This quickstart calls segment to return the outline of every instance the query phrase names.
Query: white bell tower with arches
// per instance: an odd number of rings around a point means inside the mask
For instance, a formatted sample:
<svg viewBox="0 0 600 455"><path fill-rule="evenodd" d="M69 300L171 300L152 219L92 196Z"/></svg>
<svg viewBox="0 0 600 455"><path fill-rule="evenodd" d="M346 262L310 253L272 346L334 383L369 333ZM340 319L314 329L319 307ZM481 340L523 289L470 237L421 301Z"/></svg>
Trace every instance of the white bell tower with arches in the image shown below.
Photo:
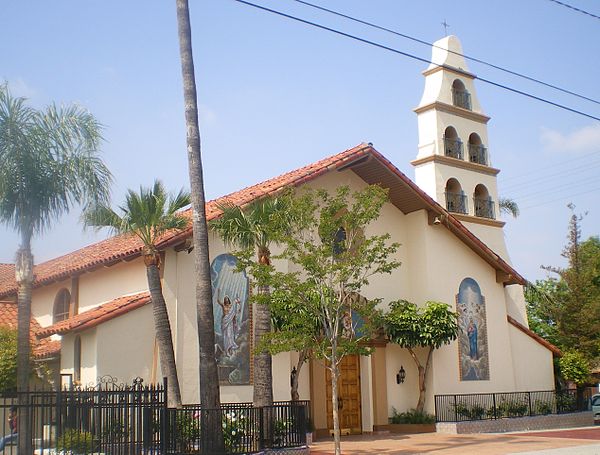
<svg viewBox="0 0 600 455"><path fill-rule="evenodd" d="M470 72L462 55L462 47L457 37L451 35L435 42L432 53L432 64L422 73L425 77L425 89L418 107L413 110L417 113L419 141L417 158L410 163L415 167L415 181L424 191L466 225L470 230L507 261L508 257L502 227L506 224L498 219L499 213L497 179L498 169L493 167L489 151L487 125L490 117L484 114L477 96L474 83L476 76Z"/></svg>

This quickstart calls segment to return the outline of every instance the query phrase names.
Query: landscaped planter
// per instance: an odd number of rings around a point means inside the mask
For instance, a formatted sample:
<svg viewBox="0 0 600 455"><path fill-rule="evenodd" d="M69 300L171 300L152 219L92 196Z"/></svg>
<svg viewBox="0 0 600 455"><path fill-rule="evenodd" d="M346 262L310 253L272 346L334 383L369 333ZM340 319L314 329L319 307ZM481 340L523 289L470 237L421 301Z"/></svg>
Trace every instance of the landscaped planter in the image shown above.
<svg viewBox="0 0 600 455"><path fill-rule="evenodd" d="M392 433L411 434L436 432L436 427L435 423L431 424L388 424L387 429Z"/></svg>

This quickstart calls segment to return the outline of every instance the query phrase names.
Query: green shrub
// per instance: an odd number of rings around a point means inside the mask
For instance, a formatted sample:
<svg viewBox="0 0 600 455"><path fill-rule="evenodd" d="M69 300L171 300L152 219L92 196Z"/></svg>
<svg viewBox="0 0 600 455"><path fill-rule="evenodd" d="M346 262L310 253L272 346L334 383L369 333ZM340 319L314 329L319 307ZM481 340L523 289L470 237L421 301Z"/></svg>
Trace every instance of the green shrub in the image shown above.
<svg viewBox="0 0 600 455"><path fill-rule="evenodd" d="M529 407L527 402L519 399L512 399L510 400L502 400L497 406L497 413L498 417L519 417L527 415L529 412Z"/></svg>
<svg viewBox="0 0 600 455"><path fill-rule="evenodd" d="M543 400L537 400L534 406L535 414L542 415L547 415L552 413L553 411L553 406L552 402Z"/></svg>
<svg viewBox="0 0 600 455"><path fill-rule="evenodd" d="M57 449L60 451L70 452L74 454L87 454L94 451L94 440L91 433L74 429L68 429L57 439Z"/></svg>
<svg viewBox="0 0 600 455"><path fill-rule="evenodd" d="M420 412L415 409L412 409L406 412L398 413L396 409L392 407L393 414L389 421L393 424L430 424L435 423L435 416L428 414L424 412Z"/></svg>
<svg viewBox="0 0 600 455"><path fill-rule="evenodd" d="M181 450L188 452L191 450L193 443L200 438L200 420L190 413L188 412L178 412L176 418L176 424L177 432L176 430L177 443Z"/></svg>
<svg viewBox="0 0 600 455"><path fill-rule="evenodd" d="M222 420L222 425L224 441L226 450L230 452L236 452L243 440L250 432L248 428L248 423L246 417L243 412L237 412L232 410L225 414Z"/></svg>
<svg viewBox="0 0 600 455"><path fill-rule="evenodd" d="M462 417L464 421L465 420L481 420L485 417L489 417L491 412L493 416L493 410L489 410L483 406L477 403L472 405L468 405L464 403L458 403L455 405L453 405L458 416Z"/></svg>
<svg viewBox="0 0 600 455"><path fill-rule="evenodd" d="M17 331L6 327L0 327L0 391L11 391L16 389L17 361Z"/></svg>

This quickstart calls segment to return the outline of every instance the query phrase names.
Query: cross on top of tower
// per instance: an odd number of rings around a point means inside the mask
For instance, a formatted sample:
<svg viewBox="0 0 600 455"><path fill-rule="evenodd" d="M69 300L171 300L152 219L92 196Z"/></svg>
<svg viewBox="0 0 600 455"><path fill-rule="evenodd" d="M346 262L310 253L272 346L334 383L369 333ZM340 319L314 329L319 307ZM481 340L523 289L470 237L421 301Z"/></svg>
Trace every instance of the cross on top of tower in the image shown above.
<svg viewBox="0 0 600 455"><path fill-rule="evenodd" d="M446 36L448 35L447 30L448 26L449 27L451 26L446 22L445 18L444 20L441 24L444 28L444 32Z"/></svg>

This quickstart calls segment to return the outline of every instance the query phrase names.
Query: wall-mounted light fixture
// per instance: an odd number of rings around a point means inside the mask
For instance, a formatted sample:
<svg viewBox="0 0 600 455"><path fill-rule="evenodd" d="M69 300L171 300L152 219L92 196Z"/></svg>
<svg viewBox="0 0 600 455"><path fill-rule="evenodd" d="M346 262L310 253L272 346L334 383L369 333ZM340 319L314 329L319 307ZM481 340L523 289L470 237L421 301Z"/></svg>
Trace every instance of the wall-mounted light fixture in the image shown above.
<svg viewBox="0 0 600 455"><path fill-rule="evenodd" d="M396 377L397 384L405 383L404 382L406 376L406 373L402 365L401 365L400 369Z"/></svg>

